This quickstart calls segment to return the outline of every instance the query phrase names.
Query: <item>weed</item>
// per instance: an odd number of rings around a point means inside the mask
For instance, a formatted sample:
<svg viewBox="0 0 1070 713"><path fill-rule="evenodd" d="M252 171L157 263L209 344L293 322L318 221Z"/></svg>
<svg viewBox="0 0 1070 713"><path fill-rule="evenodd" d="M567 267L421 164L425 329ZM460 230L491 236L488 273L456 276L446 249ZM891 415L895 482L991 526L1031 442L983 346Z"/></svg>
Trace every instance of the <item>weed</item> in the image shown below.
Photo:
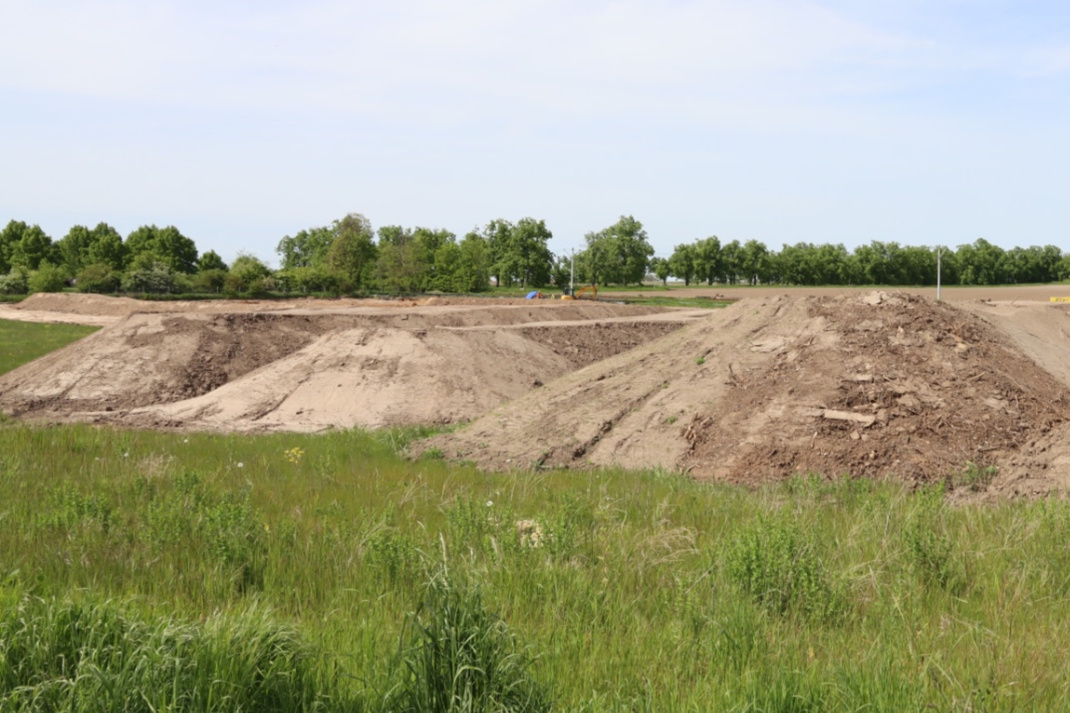
<svg viewBox="0 0 1070 713"><path fill-rule="evenodd" d="M695 360L696 365L703 365L706 361L705 357L703 356L698 356Z"/></svg>
<svg viewBox="0 0 1070 713"><path fill-rule="evenodd" d="M952 487L957 488L963 487L975 492L981 492L985 490L998 473L998 469L994 466L988 466L982 467L972 462L968 462L963 470L958 473L951 476L951 481Z"/></svg>
<svg viewBox="0 0 1070 713"><path fill-rule="evenodd" d="M952 541L945 528L941 490L919 493L916 507L904 529L903 536L910 562L915 571L927 583L936 585L953 594L961 594L967 585L966 572L960 561L956 558Z"/></svg>
<svg viewBox="0 0 1070 713"><path fill-rule="evenodd" d="M408 536L392 528L383 527L372 533L368 538L365 558L371 564L383 570L392 582L410 578L418 569L420 561L420 554L413 540Z"/></svg>
<svg viewBox="0 0 1070 713"><path fill-rule="evenodd" d="M442 460L446 457L440 448L433 447L423 451L418 458L425 461L432 460Z"/></svg>
<svg viewBox="0 0 1070 713"><path fill-rule="evenodd" d="M845 615L847 603L844 584L836 580L829 574L812 541L805 537L796 523L783 516L773 518L762 516L744 530L727 551L726 560L728 574L735 583L758 603L775 614L784 615L795 613L829 622L838 622Z"/></svg>
<svg viewBox="0 0 1070 713"><path fill-rule="evenodd" d="M147 621L129 613L126 607L109 601L103 602L26 598L0 611L0 711L129 711L180 710L213 711L264 710L309 711L322 707L330 698L330 689L321 688L314 656L293 629L274 623L265 611L253 609L232 617L211 616L204 624L187 624L166 616Z"/></svg>
<svg viewBox="0 0 1070 713"><path fill-rule="evenodd" d="M532 658L518 643L504 622L485 608L481 591L475 585L452 578L444 568L428 582L420 608L410 615L400 653L399 680L386 696L384 710L401 713L473 713L505 711L520 713L549 711L552 707L549 693L531 675Z"/></svg>

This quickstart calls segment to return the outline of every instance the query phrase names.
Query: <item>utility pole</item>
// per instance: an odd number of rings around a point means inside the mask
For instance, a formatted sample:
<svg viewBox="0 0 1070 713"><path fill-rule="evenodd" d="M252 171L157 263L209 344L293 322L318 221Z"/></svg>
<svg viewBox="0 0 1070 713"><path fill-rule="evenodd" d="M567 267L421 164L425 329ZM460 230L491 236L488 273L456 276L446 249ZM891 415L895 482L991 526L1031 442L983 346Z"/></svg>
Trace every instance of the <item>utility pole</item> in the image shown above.
<svg viewBox="0 0 1070 713"><path fill-rule="evenodd" d="M936 299L939 303L941 299L941 265L942 247L938 245L937 252L937 288Z"/></svg>
<svg viewBox="0 0 1070 713"><path fill-rule="evenodd" d="M573 247L571 250L571 269L570 282L569 295L574 296L575 292L574 288L575 268L575 251Z"/></svg>

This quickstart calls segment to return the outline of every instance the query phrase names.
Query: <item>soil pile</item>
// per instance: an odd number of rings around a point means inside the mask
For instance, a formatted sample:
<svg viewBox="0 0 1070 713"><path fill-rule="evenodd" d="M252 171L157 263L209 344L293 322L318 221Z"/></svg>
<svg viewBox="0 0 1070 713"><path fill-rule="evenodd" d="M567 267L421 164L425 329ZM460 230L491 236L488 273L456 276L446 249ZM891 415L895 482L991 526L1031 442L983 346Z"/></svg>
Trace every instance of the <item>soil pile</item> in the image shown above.
<svg viewBox="0 0 1070 713"><path fill-rule="evenodd" d="M1070 388L1021 350L1010 337L981 315L907 294L871 293L855 296L744 300L667 336L581 370L499 408L461 430L429 441L451 457L471 459L488 468L609 465L682 469L698 477L750 483L807 472L929 481L949 477L970 467L1009 466L1070 421Z"/></svg>
<svg viewBox="0 0 1070 713"><path fill-rule="evenodd" d="M680 327L682 319L704 313L597 303L487 304L478 305L384 306L361 301L358 306L263 312L135 313L82 341L0 377L0 409L18 416L56 420L88 420L137 426L232 430L317 430L321 428L452 422L469 419L597 358L619 352ZM86 309L107 308L109 297L101 306L88 301ZM231 303L216 303L217 311Z"/></svg>

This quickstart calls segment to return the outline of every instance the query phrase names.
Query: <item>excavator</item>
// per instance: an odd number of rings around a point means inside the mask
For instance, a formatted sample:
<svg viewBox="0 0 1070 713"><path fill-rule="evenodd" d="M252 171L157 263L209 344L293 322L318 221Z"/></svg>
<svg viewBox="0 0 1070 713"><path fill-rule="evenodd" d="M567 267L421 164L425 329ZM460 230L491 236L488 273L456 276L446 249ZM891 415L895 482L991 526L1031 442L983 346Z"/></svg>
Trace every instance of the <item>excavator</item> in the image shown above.
<svg viewBox="0 0 1070 713"><path fill-rule="evenodd" d="M598 289L597 285L588 285L583 287L571 295L567 294L561 297L562 300L577 300L584 299L597 300L597 295ZM587 293L589 296L585 297L583 296Z"/></svg>

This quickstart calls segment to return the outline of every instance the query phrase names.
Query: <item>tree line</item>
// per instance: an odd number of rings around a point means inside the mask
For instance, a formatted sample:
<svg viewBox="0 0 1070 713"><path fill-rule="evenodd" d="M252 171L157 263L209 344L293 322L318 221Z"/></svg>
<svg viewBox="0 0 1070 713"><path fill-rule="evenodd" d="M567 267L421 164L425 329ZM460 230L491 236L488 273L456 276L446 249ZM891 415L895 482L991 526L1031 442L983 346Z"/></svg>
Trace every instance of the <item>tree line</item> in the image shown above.
<svg viewBox="0 0 1070 713"><path fill-rule="evenodd" d="M609 227L585 234L585 247L574 255L555 255L548 247L553 236L544 221L526 217L515 222L497 218L459 238L449 230L391 225L375 230L365 217L354 212L325 226L313 227L283 237L275 247L281 266L275 271L254 255L242 253L228 266L213 249L200 254L195 243L174 227L141 226L124 238L110 225L73 226L63 238L54 241L39 226L11 220L0 234L0 293L18 294L61 290L71 286L89 293L216 293L249 296L274 292L308 294L418 293L422 292L477 293L498 285L538 288L576 284L637 285L653 275L664 282L673 277L688 284L881 285L930 285L936 283L937 250L876 241L849 251L842 245L799 243L774 251L757 240L722 242L715 236L677 245L669 257L657 257L641 222L626 215ZM1054 245L1005 250L982 239L940 252L942 281L948 285L982 285L1051 282L1070 278L1070 257Z"/></svg>
<svg viewBox="0 0 1070 713"><path fill-rule="evenodd" d="M938 254L942 281L946 285L991 285L1053 282L1070 278L1070 257L1054 245L1005 250L983 239L951 249L900 245L896 242L873 241L849 251L842 245L802 243L786 245L777 253L758 241L721 243L716 235L687 244L677 245L670 257L664 260L654 259L653 270L662 281L673 275L687 283L818 285L932 285L936 284Z"/></svg>

